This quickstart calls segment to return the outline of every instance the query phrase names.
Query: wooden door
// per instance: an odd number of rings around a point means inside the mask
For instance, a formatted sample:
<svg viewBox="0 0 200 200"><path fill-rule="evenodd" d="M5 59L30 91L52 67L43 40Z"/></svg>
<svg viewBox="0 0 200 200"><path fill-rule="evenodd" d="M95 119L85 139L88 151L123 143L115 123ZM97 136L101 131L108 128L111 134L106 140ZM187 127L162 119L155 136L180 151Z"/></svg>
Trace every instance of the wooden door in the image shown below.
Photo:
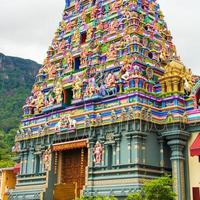
<svg viewBox="0 0 200 200"><path fill-rule="evenodd" d="M77 194L78 198L80 196L80 192L85 184L85 169L87 165L87 149L85 148L83 149L77 149L65 151L63 151L62 156L62 166L61 181L62 183L67 185L76 184L77 190Z"/></svg>

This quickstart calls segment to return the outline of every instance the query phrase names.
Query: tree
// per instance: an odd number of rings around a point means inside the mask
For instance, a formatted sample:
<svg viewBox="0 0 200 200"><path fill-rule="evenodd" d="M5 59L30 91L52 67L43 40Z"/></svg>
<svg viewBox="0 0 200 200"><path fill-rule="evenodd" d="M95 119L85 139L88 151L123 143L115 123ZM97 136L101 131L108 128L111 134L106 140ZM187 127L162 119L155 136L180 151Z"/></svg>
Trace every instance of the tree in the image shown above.
<svg viewBox="0 0 200 200"><path fill-rule="evenodd" d="M13 166L14 164L14 162L12 160L11 145L13 144L14 140L14 135L13 137L14 131L11 131L7 136L6 133L2 130L0 130L0 168L9 167Z"/></svg>
<svg viewBox="0 0 200 200"><path fill-rule="evenodd" d="M143 187L141 191L142 192L131 194L129 195L126 200L175 200L176 195L172 190L172 186L173 180L167 176L165 176L160 178L151 180L146 182Z"/></svg>

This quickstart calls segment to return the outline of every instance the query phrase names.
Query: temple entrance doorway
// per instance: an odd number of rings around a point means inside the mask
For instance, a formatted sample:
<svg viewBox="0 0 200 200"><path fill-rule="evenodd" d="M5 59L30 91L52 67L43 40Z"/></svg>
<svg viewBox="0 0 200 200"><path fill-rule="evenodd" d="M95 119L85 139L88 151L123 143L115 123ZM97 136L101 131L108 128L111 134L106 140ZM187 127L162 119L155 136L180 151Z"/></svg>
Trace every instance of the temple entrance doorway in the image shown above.
<svg viewBox="0 0 200 200"><path fill-rule="evenodd" d="M58 166L58 183L55 185L54 190L54 200L74 200L81 195L81 191L83 188L85 184L86 174L86 169L88 162L88 151L86 147L82 147L82 148L69 149L67 150L59 151L60 166Z"/></svg>
<svg viewBox="0 0 200 200"><path fill-rule="evenodd" d="M62 170L61 181L62 183L66 183L68 185L74 183L77 189L77 196L80 196L80 192L85 184L85 169L87 165L87 149L85 148L81 148L83 149L77 149L66 151L64 151L62 156L63 164Z"/></svg>

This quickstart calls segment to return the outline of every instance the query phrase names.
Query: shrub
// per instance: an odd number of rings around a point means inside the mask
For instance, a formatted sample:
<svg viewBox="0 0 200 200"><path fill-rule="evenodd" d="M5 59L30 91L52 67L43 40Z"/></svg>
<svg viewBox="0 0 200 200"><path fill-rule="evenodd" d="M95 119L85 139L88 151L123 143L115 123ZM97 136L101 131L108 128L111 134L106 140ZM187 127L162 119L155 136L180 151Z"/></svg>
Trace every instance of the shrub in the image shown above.
<svg viewBox="0 0 200 200"><path fill-rule="evenodd" d="M142 196L140 192L136 192L136 193L131 194L130 193L126 199L127 200L143 200Z"/></svg>
<svg viewBox="0 0 200 200"><path fill-rule="evenodd" d="M107 196L83 196L78 199L76 200L117 200L117 198L110 196L111 197Z"/></svg>
<svg viewBox="0 0 200 200"><path fill-rule="evenodd" d="M172 187L173 180L167 176L151 180L146 182L143 187L141 192L136 193L128 195L129 196L125 199L128 200L175 200L176 194L173 192Z"/></svg>

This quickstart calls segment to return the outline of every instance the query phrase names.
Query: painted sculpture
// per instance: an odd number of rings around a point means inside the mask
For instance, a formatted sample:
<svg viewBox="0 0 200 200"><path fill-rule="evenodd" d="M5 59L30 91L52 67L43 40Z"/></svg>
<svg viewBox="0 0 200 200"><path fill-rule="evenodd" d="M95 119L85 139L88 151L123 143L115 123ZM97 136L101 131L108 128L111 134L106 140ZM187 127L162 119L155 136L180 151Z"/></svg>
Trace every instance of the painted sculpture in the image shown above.
<svg viewBox="0 0 200 200"><path fill-rule="evenodd" d="M98 141L97 141L94 147L93 152L94 156L94 160L95 164L100 164L102 160L103 152L103 148L100 142Z"/></svg>

